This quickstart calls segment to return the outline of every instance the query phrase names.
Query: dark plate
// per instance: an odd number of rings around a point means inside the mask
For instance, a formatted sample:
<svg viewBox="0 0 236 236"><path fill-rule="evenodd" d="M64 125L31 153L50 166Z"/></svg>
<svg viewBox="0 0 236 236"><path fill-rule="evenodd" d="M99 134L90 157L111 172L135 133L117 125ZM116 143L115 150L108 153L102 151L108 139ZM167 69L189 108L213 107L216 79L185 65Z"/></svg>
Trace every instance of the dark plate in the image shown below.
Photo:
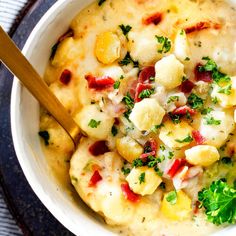
<svg viewBox="0 0 236 236"><path fill-rule="evenodd" d="M0 135L0 182L4 192L5 199L12 214L25 235L44 236L48 236L53 235L57 236L66 235L73 235L58 222L42 204L30 187L22 171L15 154L12 140L10 122L10 99L13 77L4 67L3 65L0 65L0 120L1 124ZM34 27L47 10L57 1L55 0L42 0L34 1L30 0L13 27L10 34L20 49L23 47L29 35Z"/></svg>

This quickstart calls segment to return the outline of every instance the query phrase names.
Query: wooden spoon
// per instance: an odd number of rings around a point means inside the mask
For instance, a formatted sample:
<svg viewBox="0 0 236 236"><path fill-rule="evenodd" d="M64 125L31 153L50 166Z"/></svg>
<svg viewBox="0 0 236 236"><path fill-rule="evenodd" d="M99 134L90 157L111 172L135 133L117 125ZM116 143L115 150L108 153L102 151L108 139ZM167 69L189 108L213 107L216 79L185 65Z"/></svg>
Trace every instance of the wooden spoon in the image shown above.
<svg viewBox="0 0 236 236"><path fill-rule="evenodd" d="M40 104L46 108L49 112L65 130L69 135L74 143L76 148L82 136L80 129L73 119L69 114L65 108L56 97L50 90L47 85L17 47L5 31L0 27L0 59L8 68L24 85L32 94L39 102Z"/></svg>

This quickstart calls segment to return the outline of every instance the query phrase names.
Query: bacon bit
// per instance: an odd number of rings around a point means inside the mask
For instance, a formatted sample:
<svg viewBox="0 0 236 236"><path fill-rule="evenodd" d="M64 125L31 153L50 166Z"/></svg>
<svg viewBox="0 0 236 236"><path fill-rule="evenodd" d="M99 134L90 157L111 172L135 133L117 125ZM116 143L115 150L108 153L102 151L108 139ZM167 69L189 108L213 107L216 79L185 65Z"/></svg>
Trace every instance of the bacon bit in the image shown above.
<svg viewBox="0 0 236 236"><path fill-rule="evenodd" d="M130 188L128 184L129 183L125 183L121 184L121 189L125 198L130 201L135 203L139 201L140 200L140 196L139 195L134 193Z"/></svg>
<svg viewBox="0 0 236 236"><path fill-rule="evenodd" d="M60 77L60 82L65 85L68 85L70 83L72 75L71 71L67 69L65 69L62 73Z"/></svg>
<svg viewBox="0 0 236 236"><path fill-rule="evenodd" d="M185 29L186 34L193 33L191 32L199 31L210 28L211 26L210 22L199 22L194 25L186 28Z"/></svg>
<svg viewBox="0 0 236 236"><path fill-rule="evenodd" d="M180 86L180 90L184 93L190 93L194 87L195 86L194 83L189 80L185 80Z"/></svg>
<svg viewBox="0 0 236 236"><path fill-rule="evenodd" d="M199 201L196 201L193 212L195 215L199 213L199 209L200 203Z"/></svg>
<svg viewBox="0 0 236 236"><path fill-rule="evenodd" d="M163 14L158 12L156 13L155 13L149 16L148 17L143 19L142 22L143 24L148 25L152 24L157 25L162 21L163 15Z"/></svg>
<svg viewBox="0 0 236 236"><path fill-rule="evenodd" d="M185 181L185 177L188 171L189 167L187 166L181 166L178 170L174 177L173 178L173 184L176 190L178 190L186 187L188 183L189 182Z"/></svg>
<svg viewBox="0 0 236 236"><path fill-rule="evenodd" d="M172 113L172 114L177 115L188 115L186 114L195 115L197 113L196 110L195 110L191 108L186 105L175 109Z"/></svg>
<svg viewBox="0 0 236 236"><path fill-rule="evenodd" d="M115 122L114 123L115 125L119 125L120 123L120 122L119 118L115 118Z"/></svg>
<svg viewBox="0 0 236 236"><path fill-rule="evenodd" d="M85 78L88 82L88 85L90 89L94 89L99 91L111 88L113 88L113 86L115 82L111 77L107 76L100 77L96 77L92 75L86 75Z"/></svg>
<svg viewBox="0 0 236 236"><path fill-rule="evenodd" d="M97 183L103 179L99 172L96 170L93 174L91 178L90 179L89 183L89 187L96 187Z"/></svg>
<svg viewBox="0 0 236 236"><path fill-rule="evenodd" d="M106 141L98 141L96 142L89 147L89 151L93 156L97 156L102 155L110 151L106 144Z"/></svg>
<svg viewBox="0 0 236 236"><path fill-rule="evenodd" d="M201 63L198 63L196 66L194 71L195 75L195 80L199 81L203 81L209 83L211 83L213 81L212 76L212 72L205 71L201 72L199 71L199 67L203 66L202 65Z"/></svg>
<svg viewBox="0 0 236 236"><path fill-rule="evenodd" d="M153 139L151 139L145 143L144 146L144 150L148 151L149 152L153 152L154 151L155 152L154 156L156 154L157 148L157 144L155 140Z"/></svg>
<svg viewBox="0 0 236 236"><path fill-rule="evenodd" d="M172 163L167 173L171 178L173 178L180 168L186 164L186 160L181 158L182 159L175 159Z"/></svg>
<svg viewBox="0 0 236 236"><path fill-rule="evenodd" d="M145 90L147 89L151 89L154 87L150 84L148 84L138 83L136 90L135 97L135 101L136 103L141 101L142 99L143 98L139 98L140 93Z"/></svg>
<svg viewBox="0 0 236 236"><path fill-rule="evenodd" d="M193 130L192 135L194 139L197 144L198 145L202 145L206 140L201 134L200 132L196 130L197 131L194 131Z"/></svg>
<svg viewBox="0 0 236 236"><path fill-rule="evenodd" d="M155 67L153 66L150 66L146 67L141 71L139 75L138 82L141 83L147 84L151 83L151 82L150 78L153 77L155 77Z"/></svg>
<svg viewBox="0 0 236 236"><path fill-rule="evenodd" d="M136 79L135 81L133 81L129 87L129 88L128 90L130 95L134 100L135 96L136 90L138 82Z"/></svg>
<svg viewBox="0 0 236 236"><path fill-rule="evenodd" d="M61 36L60 37L58 40L59 43L63 41L65 39L69 37L73 37L74 35L74 31L71 29L68 30L68 31Z"/></svg>
<svg viewBox="0 0 236 236"><path fill-rule="evenodd" d="M156 151L151 151L153 152L143 153L140 157L140 159L146 160L147 157L151 156L155 156L156 155Z"/></svg>

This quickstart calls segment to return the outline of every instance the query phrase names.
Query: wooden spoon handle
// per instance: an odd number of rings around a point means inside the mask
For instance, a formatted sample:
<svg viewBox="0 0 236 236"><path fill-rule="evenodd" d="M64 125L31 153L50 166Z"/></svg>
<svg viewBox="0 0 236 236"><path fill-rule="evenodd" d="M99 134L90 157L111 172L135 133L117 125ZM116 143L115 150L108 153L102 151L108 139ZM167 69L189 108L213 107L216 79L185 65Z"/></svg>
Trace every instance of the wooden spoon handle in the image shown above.
<svg viewBox="0 0 236 236"><path fill-rule="evenodd" d="M81 137L80 129L64 107L60 102L50 90L47 85L17 47L4 30L0 27L0 59L9 69L24 85L40 103L43 106L47 109L50 113L67 132L70 136L75 144L77 145Z"/></svg>

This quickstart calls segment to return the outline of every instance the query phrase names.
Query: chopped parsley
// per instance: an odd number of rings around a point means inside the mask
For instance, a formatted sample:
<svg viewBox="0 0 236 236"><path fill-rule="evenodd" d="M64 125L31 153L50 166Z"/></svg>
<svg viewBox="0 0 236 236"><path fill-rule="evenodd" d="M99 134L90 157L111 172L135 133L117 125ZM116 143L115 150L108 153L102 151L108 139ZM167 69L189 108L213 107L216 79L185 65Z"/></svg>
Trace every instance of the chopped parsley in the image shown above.
<svg viewBox="0 0 236 236"><path fill-rule="evenodd" d="M213 97L215 98L212 98L212 102L215 104L218 104L219 101L218 101L217 97Z"/></svg>
<svg viewBox="0 0 236 236"><path fill-rule="evenodd" d="M141 184L145 182L145 172L144 172L140 174L139 179L139 184Z"/></svg>
<svg viewBox="0 0 236 236"><path fill-rule="evenodd" d="M147 89L143 90L139 95L138 98L145 99L143 98L148 98L156 91L153 89Z"/></svg>
<svg viewBox="0 0 236 236"><path fill-rule="evenodd" d="M143 161L139 158L138 158L134 160L132 164L133 167L140 167L144 166L144 165Z"/></svg>
<svg viewBox="0 0 236 236"><path fill-rule="evenodd" d="M118 130L116 126L114 125L113 124L111 131L111 132L114 138L118 133Z"/></svg>
<svg viewBox="0 0 236 236"><path fill-rule="evenodd" d="M152 132L156 133L157 131L158 130L165 125L161 124L159 125L154 125L151 129Z"/></svg>
<svg viewBox="0 0 236 236"><path fill-rule="evenodd" d="M126 26L122 24L123 25L119 25L119 26L122 31L124 35L124 37L125 35L128 40L128 34L132 28L130 25L126 25Z"/></svg>
<svg viewBox="0 0 236 236"><path fill-rule="evenodd" d="M45 145L48 146L49 144L50 135L49 135L48 131L42 131L38 132L38 133L41 138L43 138Z"/></svg>
<svg viewBox="0 0 236 236"><path fill-rule="evenodd" d="M134 67L139 67L139 62L138 61L134 61L131 57L129 52L128 51L124 59L119 62L120 65L122 66L126 66L131 63L133 63Z"/></svg>
<svg viewBox="0 0 236 236"><path fill-rule="evenodd" d="M179 124L181 122L180 117L180 115L174 114L170 112L169 114L168 112L168 114L170 118L174 124Z"/></svg>
<svg viewBox="0 0 236 236"><path fill-rule="evenodd" d="M203 124L210 125L220 125L221 124L221 120L217 120L215 119L211 116L206 116L205 118L204 116L205 123Z"/></svg>
<svg viewBox="0 0 236 236"><path fill-rule="evenodd" d="M168 99L167 104L174 102L179 101L179 96L170 96Z"/></svg>
<svg viewBox="0 0 236 236"><path fill-rule="evenodd" d="M189 143L193 141L193 139L189 134L187 137L181 140L179 139L175 139L176 142L181 143Z"/></svg>
<svg viewBox="0 0 236 236"><path fill-rule="evenodd" d="M167 150L166 149L164 145L160 145L160 149L163 151Z"/></svg>
<svg viewBox="0 0 236 236"><path fill-rule="evenodd" d="M221 87L218 91L218 93L227 94L225 95L230 95L232 92L232 85L230 84L224 87Z"/></svg>
<svg viewBox="0 0 236 236"><path fill-rule="evenodd" d="M192 92L188 98L188 103L191 107L191 108L199 110L200 109L202 109L204 103L203 99L197 96L197 95L193 93Z"/></svg>
<svg viewBox="0 0 236 236"><path fill-rule="evenodd" d="M184 35L185 33L186 32L182 29L181 28L180 35Z"/></svg>
<svg viewBox="0 0 236 236"><path fill-rule="evenodd" d="M100 125L101 121L97 121L93 119L92 118L88 124L88 126L90 126L92 128L96 128Z"/></svg>
<svg viewBox="0 0 236 236"><path fill-rule="evenodd" d="M127 95L123 97L122 101L126 104L127 111L124 113L124 115L129 121L129 116L134 106L134 100L130 95L128 92Z"/></svg>
<svg viewBox="0 0 236 236"><path fill-rule="evenodd" d="M121 170L124 175L128 175L131 171L130 168L126 168L123 166Z"/></svg>
<svg viewBox="0 0 236 236"><path fill-rule="evenodd" d="M169 155L168 158L171 159L173 158L174 154L174 152L169 151Z"/></svg>
<svg viewBox="0 0 236 236"><path fill-rule="evenodd" d="M99 0L98 3L99 7L100 6L107 0Z"/></svg>
<svg viewBox="0 0 236 236"><path fill-rule="evenodd" d="M187 57L186 56L185 61L190 61L190 59L191 58Z"/></svg>
<svg viewBox="0 0 236 236"><path fill-rule="evenodd" d="M213 108L207 107L209 108L204 108L201 112L202 115L206 115L210 113L212 110L213 112Z"/></svg>
<svg viewBox="0 0 236 236"><path fill-rule="evenodd" d="M212 72L212 77L215 83L219 84L218 85L223 82L230 82L231 80L231 78L227 75L219 71L219 69L215 61L214 61L208 57L203 57L202 60L206 61L206 64L198 68L199 72Z"/></svg>
<svg viewBox="0 0 236 236"><path fill-rule="evenodd" d="M120 81L116 81L113 86L115 90L116 89L119 89L120 85Z"/></svg>
<svg viewBox="0 0 236 236"><path fill-rule="evenodd" d="M161 36L157 36L156 34L155 38L156 37L158 43L161 44L161 48L159 50L158 48L158 53L166 53L170 51L171 47L171 40L166 37Z"/></svg>
<svg viewBox="0 0 236 236"><path fill-rule="evenodd" d="M177 202L177 195L176 191L172 191L168 193L166 197L166 201L170 203L171 205L175 205Z"/></svg>
<svg viewBox="0 0 236 236"><path fill-rule="evenodd" d="M221 160L222 163L225 164L229 165L233 163L232 160L232 158L228 157L223 157Z"/></svg>

